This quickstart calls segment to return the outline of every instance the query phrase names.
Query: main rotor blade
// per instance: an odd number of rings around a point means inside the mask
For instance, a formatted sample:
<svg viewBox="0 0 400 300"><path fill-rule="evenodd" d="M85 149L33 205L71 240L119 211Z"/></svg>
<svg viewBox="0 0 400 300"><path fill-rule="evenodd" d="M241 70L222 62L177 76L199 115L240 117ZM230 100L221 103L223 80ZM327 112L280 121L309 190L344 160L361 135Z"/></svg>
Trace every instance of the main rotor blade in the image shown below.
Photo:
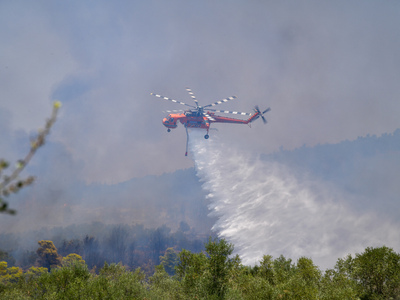
<svg viewBox="0 0 400 300"><path fill-rule="evenodd" d="M264 123L265 125L267 122L267 121L264 116L261 116Z"/></svg>
<svg viewBox="0 0 400 300"><path fill-rule="evenodd" d="M199 107L198 102L198 101L195 96L191 89L190 88L186 88L186 89L191 97L194 101L196 105L196 107Z"/></svg>
<svg viewBox="0 0 400 300"><path fill-rule="evenodd" d="M162 112L171 113L174 112L172 113L179 112L184 112L184 110L167 110Z"/></svg>
<svg viewBox="0 0 400 300"><path fill-rule="evenodd" d="M207 117L210 121L217 121L215 119L206 113L203 113L203 115Z"/></svg>
<svg viewBox="0 0 400 300"><path fill-rule="evenodd" d="M233 96L226 98L211 104L204 106L204 108L212 106L215 106L220 104L226 102L230 101L236 98L236 96Z"/></svg>
<svg viewBox="0 0 400 300"><path fill-rule="evenodd" d="M264 114L269 111L271 110L271 108L267 108L266 110L261 113Z"/></svg>
<svg viewBox="0 0 400 300"><path fill-rule="evenodd" d="M187 106L191 107L196 108L195 106L187 104L183 102L169 98L158 94L151 93L151 95L156 96L154 97L163 98L161 99L172 101L172 102Z"/></svg>
<svg viewBox="0 0 400 300"><path fill-rule="evenodd" d="M248 115L248 116L252 115L251 113L241 112L233 111L221 110L209 109L207 110L217 112L229 114L240 115Z"/></svg>

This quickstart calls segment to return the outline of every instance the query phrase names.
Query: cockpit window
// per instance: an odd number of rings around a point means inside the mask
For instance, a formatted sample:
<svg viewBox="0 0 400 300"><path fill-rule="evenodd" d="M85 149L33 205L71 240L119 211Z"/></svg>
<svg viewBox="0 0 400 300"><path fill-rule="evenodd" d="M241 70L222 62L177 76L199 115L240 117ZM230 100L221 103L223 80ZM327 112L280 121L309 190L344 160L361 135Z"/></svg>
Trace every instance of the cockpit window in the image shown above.
<svg viewBox="0 0 400 300"><path fill-rule="evenodd" d="M175 121L173 120L175 119L171 117L169 120L171 122Z"/></svg>

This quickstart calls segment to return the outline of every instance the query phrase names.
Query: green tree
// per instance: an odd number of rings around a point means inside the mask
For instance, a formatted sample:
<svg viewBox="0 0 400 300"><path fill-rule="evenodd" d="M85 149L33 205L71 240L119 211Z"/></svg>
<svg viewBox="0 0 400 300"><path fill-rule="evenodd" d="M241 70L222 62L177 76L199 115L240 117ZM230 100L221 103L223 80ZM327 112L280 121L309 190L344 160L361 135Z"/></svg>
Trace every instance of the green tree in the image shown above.
<svg viewBox="0 0 400 300"><path fill-rule="evenodd" d="M29 285L29 292L32 296L33 299L86 299L88 298L86 294L88 282L90 275L86 265L77 263L51 269L51 272L47 272L43 273Z"/></svg>
<svg viewBox="0 0 400 300"><path fill-rule="evenodd" d="M204 274L207 268L207 256L203 253L193 253L187 250L183 249L179 254L179 262L175 269L177 277L181 281L185 294L189 295L191 294L198 295L207 293L204 282Z"/></svg>
<svg viewBox="0 0 400 300"><path fill-rule="evenodd" d="M100 271L98 276L96 276L89 281L88 294L90 299L146 299L148 294L145 282L145 274L139 268L134 271L130 272L123 266L120 264L109 264L105 263L103 268Z"/></svg>
<svg viewBox="0 0 400 300"><path fill-rule="evenodd" d="M296 269L295 265L293 264L291 258L287 259L282 255L281 254L278 258L273 261L274 275L274 282L275 284L279 284L288 282L291 277L295 275Z"/></svg>
<svg viewBox="0 0 400 300"><path fill-rule="evenodd" d="M394 252L393 249L384 246L377 248L366 248L364 252L355 256L351 263L351 270L350 270L352 277L357 283L360 289L360 296L364 299L400 299L400 255Z"/></svg>
<svg viewBox="0 0 400 300"><path fill-rule="evenodd" d="M30 149L27 155L22 159L18 160L13 171L8 175L4 175L3 172L7 170L9 166L9 162L4 159L0 159L0 212L12 214L16 214L16 210L8 208L8 202L4 200L11 194L16 193L23 188L33 183L35 177L31 176L24 179L17 178L19 175L29 162L36 152L38 148L44 145L46 136L49 134L51 128L56 120L58 110L61 106L61 102L57 101L53 105L53 109L51 117L47 121L44 129L39 131L39 133L37 137L31 141Z"/></svg>
<svg viewBox="0 0 400 300"><path fill-rule="evenodd" d="M310 258L302 257L298 259L294 274L288 281L287 284L283 284L284 288L281 295L286 295L285 299L306 299L310 300L314 299L318 299L319 288L319 284L321 279L321 272L318 268L313 262Z"/></svg>
<svg viewBox="0 0 400 300"><path fill-rule="evenodd" d="M357 293L356 282L353 280L338 268L335 267L335 269L329 269L325 271L324 275L321 280L319 292L319 296L321 300L343 300L347 299L349 300L353 300L359 299Z"/></svg>
<svg viewBox="0 0 400 300"><path fill-rule="evenodd" d="M19 267L9 267L8 269L8 266L7 262L1 260L0 265L0 283L4 284L17 282L22 276L23 272Z"/></svg>
<svg viewBox="0 0 400 300"><path fill-rule="evenodd" d="M218 240L217 238L213 239L210 236L208 243L205 244L206 252L208 256L208 260L207 269L209 272L208 284L210 293L218 296L218 298L224 298L227 288L230 274L234 267L240 264L240 260L238 256L232 258L228 257L233 253L234 248L233 244L227 243L225 239Z"/></svg>
<svg viewBox="0 0 400 300"><path fill-rule="evenodd" d="M37 243L41 246L37 249L37 254L39 257L38 261L41 266L47 268L50 272L50 268L53 267L61 265L62 257L57 253L57 249L54 245L52 241L44 240L42 240Z"/></svg>
<svg viewBox="0 0 400 300"><path fill-rule="evenodd" d="M160 256L160 262L161 264L164 268L166 272L170 275L174 275L175 273L175 267L178 263L178 256L176 252L173 248L167 248L165 252L164 256Z"/></svg>
<svg viewBox="0 0 400 300"><path fill-rule="evenodd" d="M30 278L36 278L40 276L41 274L49 272L48 271L48 269L44 267L36 267L32 266L24 273L25 277Z"/></svg>
<svg viewBox="0 0 400 300"><path fill-rule="evenodd" d="M278 299L274 295L274 286L269 283L269 281L258 274L258 266L253 267L246 266L242 266L239 272L234 277L230 278L228 291L227 289L225 297L227 299L247 299L251 300L256 299Z"/></svg>
<svg viewBox="0 0 400 300"><path fill-rule="evenodd" d="M226 295L230 287L230 281L233 282L240 276L240 260L238 256L230 257L233 252L233 245L228 243L223 239L213 239L210 237L208 242L205 244L206 254L202 253L192 253L184 248L179 254L179 262L176 268L176 273L177 277L181 282L185 294L190 298L195 298L193 297L208 299L214 298L223 299Z"/></svg>
<svg viewBox="0 0 400 300"><path fill-rule="evenodd" d="M271 255L264 255L261 261L260 262L260 266L256 268L258 273L262 278L266 280L272 285L276 284L276 279L273 259Z"/></svg>
<svg viewBox="0 0 400 300"><path fill-rule="evenodd" d="M83 265L87 264L85 262L80 255L73 253L72 253L64 257L63 257L61 262L62 266L69 266L77 264Z"/></svg>
<svg viewBox="0 0 400 300"><path fill-rule="evenodd" d="M7 274L7 266L8 266L7 262L3 261L0 261L0 276L3 276Z"/></svg>
<svg viewBox="0 0 400 300"><path fill-rule="evenodd" d="M170 276L168 274L164 269L163 265L161 264L157 266L156 265L154 274L149 278L150 290L151 291L150 298L159 299L183 299L184 295L182 287L177 280Z"/></svg>

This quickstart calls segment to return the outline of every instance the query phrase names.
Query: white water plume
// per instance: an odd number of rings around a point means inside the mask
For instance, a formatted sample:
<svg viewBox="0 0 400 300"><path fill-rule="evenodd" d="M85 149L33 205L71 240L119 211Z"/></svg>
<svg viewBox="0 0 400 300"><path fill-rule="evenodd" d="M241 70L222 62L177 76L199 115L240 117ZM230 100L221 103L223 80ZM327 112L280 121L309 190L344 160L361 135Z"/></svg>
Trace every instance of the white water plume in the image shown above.
<svg viewBox="0 0 400 300"><path fill-rule="evenodd" d="M369 246L398 246L399 234L396 226L388 221L380 220L372 213L357 214L346 205L346 197L351 197L332 185L314 180L301 179L293 174L289 168L274 162L262 161L254 155L242 153L223 144L214 132L207 141L203 138L204 132L193 130L190 134L190 152L194 159L197 175L203 183L203 188L208 192L209 206L212 215L216 215L218 219L213 228L219 236L233 243L244 264L251 265L256 263L265 255L269 254L276 258L281 254L296 261L301 256L311 257L317 265L323 268L332 268L337 259L351 253L359 253Z"/></svg>

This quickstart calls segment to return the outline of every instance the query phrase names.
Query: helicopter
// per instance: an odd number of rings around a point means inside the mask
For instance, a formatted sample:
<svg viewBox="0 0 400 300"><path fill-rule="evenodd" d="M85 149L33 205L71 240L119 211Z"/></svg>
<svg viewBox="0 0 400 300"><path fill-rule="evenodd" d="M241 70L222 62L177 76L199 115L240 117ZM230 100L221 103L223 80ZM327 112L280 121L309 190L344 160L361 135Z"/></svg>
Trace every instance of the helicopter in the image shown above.
<svg viewBox="0 0 400 300"><path fill-rule="evenodd" d="M191 109L183 110L167 110L166 112L171 113L161 121L169 133L173 129L177 128L179 122L184 125L187 134L186 151L185 156L187 156L189 135L188 132L188 128L200 128L206 130L205 139L209 139L209 131L212 123L248 124L250 126L251 123L261 117L265 125L267 121L263 115L272 109L268 108L262 112L257 105L254 107L254 113L250 113L224 110L217 110L210 108L217 105L236 99L236 96L231 96L226 98L204 106L199 105L198 101L190 88L185 88L196 105L190 105L180 101L163 96L159 94L151 93L153 96L189 107ZM235 115L250 116L247 120L220 116L215 114L215 112Z"/></svg>

